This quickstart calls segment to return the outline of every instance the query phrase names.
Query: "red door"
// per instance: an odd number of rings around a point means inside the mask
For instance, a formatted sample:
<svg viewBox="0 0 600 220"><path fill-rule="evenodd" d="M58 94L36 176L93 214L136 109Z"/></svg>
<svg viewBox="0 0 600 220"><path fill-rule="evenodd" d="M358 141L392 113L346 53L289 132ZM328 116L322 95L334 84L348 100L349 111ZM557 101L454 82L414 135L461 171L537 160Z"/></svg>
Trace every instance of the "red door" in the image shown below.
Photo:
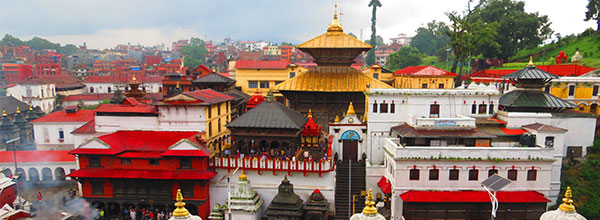
<svg viewBox="0 0 600 220"><path fill-rule="evenodd" d="M350 160L357 161L357 155L358 141L356 140L343 140L343 160Z"/></svg>

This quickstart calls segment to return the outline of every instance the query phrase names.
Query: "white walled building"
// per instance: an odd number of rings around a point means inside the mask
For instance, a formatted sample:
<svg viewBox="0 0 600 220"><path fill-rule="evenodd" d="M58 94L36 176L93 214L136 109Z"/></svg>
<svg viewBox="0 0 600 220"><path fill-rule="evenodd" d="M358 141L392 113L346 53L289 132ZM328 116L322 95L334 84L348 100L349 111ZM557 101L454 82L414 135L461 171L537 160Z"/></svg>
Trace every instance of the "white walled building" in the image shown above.
<svg viewBox="0 0 600 220"><path fill-rule="evenodd" d="M71 108L64 111L57 111L30 122L34 125L34 138L38 150L73 150L76 143L71 132L94 119L94 110L79 110L75 108Z"/></svg>
<svg viewBox="0 0 600 220"><path fill-rule="evenodd" d="M46 82L37 78L28 78L28 79L18 84L7 89L7 95L12 96L23 102L30 103L35 107L40 107L43 112L49 113L54 107L54 103L56 96L56 84Z"/></svg>

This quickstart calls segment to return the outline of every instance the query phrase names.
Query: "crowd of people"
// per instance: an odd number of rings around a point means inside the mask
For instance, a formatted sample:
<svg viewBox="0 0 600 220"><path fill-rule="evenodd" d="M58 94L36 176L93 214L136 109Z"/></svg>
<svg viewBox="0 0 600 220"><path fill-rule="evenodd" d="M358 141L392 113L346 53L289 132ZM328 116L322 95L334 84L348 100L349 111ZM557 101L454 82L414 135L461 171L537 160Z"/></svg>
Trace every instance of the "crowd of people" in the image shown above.
<svg viewBox="0 0 600 220"><path fill-rule="evenodd" d="M157 209L153 210L142 208L136 209L132 207L123 210L123 214L127 220L166 220L170 218L172 214L172 212L168 212L162 211Z"/></svg>
<svg viewBox="0 0 600 220"><path fill-rule="evenodd" d="M252 147L248 150L244 150L236 149L235 152L231 152L229 147L223 151L221 156L228 157L233 157L242 159L247 158L255 158L263 160L267 160L276 159L288 161L288 160L295 161L318 161L322 159L328 160L326 149L328 148L318 147L313 147L318 149L308 149L310 148L303 149L301 148L294 150L289 147L285 147L265 148Z"/></svg>

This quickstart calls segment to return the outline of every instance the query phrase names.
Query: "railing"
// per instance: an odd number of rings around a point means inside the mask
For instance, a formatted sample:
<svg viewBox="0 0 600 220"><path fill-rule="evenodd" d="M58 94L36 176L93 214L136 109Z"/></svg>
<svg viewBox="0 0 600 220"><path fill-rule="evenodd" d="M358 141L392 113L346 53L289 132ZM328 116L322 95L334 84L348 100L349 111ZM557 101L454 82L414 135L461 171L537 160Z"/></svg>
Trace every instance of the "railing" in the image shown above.
<svg viewBox="0 0 600 220"><path fill-rule="evenodd" d="M210 161L210 166L214 168L220 168L227 169L229 173L233 169L238 168L248 170L256 170L260 175L262 171L272 172L274 176L278 172L287 172L289 176L294 172L302 172L305 177L307 173L316 173L320 176L325 173L335 170L335 164L331 159L316 161L297 161L273 159L262 160L261 158L255 157L248 157L243 159L231 157L213 157Z"/></svg>
<svg viewBox="0 0 600 220"><path fill-rule="evenodd" d="M461 128L475 128L475 119L466 116L458 115L454 118L420 118L413 115L409 115L409 124L414 127L426 127L430 129L436 129Z"/></svg>

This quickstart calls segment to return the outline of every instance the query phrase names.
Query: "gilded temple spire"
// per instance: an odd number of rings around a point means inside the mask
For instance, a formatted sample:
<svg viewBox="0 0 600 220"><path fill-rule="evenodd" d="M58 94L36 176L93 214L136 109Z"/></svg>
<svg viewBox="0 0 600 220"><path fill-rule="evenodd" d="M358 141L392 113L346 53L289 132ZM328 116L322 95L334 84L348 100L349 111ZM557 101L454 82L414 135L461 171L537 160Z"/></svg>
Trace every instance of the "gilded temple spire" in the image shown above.
<svg viewBox="0 0 600 220"><path fill-rule="evenodd" d="M559 209L566 212L575 212L575 207L573 204L571 188L569 187L567 187L567 189L565 193L565 197L562 199L563 203L559 206Z"/></svg>
<svg viewBox="0 0 600 220"><path fill-rule="evenodd" d="M178 189L176 197L176 201L178 201L174 204L176 208L173 212L173 216L178 217L184 217L190 215L189 211L185 208L186 203L184 202L183 201L183 197L181 191L181 189Z"/></svg>

